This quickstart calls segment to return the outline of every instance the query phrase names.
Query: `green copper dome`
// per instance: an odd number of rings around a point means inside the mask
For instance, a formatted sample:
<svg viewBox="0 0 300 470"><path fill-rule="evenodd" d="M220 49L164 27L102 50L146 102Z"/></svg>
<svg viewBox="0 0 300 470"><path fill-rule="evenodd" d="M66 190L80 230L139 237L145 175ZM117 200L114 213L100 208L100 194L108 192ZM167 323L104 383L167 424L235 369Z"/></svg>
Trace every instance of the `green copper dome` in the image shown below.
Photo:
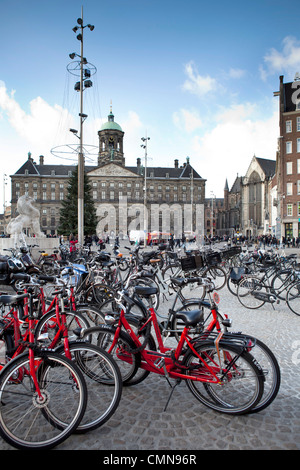
<svg viewBox="0 0 300 470"><path fill-rule="evenodd" d="M114 120L114 116L111 110L110 113L108 116L108 122L105 123L101 126L100 131L105 130L117 130L123 132L121 126L117 123Z"/></svg>

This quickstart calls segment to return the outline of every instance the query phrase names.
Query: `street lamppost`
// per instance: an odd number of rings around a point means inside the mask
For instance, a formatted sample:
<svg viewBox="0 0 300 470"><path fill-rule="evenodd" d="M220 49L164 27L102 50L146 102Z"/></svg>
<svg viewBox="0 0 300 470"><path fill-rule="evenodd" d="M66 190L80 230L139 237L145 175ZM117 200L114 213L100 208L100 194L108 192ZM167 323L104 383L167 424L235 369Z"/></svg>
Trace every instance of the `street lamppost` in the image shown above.
<svg viewBox="0 0 300 470"><path fill-rule="evenodd" d="M83 142L83 123L87 116L87 115L83 113L83 90L92 86L92 82L88 79L90 75L89 76L88 70L85 70L85 82L84 79L84 65L87 64L87 60L83 56L83 31L87 26L91 31L95 28L92 24L83 25L83 9L82 7L81 16L82 17L77 19L77 25L72 29L76 34L79 29L80 32L77 37L81 44L80 56L75 53L68 54L72 61L76 56L80 58L80 82L75 83L75 90L80 92L80 111L79 115L80 119L80 133L79 137L80 143L78 155L78 240L79 244L83 245L84 239L84 165ZM71 129L70 131L77 135L77 130Z"/></svg>
<svg viewBox="0 0 300 470"><path fill-rule="evenodd" d="M7 174L4 174L3 177L3 229L4 235L6 230L5 225L6 221L5 219L6 201L5 191L5 187L7 184Z"/></svg>
<svg viewBox="0 0 300 470"><path fill-rule="evenodd" d="M192 169L190 174L191 182L191 190L190 188L191 194L191 236L192 238L193 230L193 191L194 187L193 180L193 169Z"/></svg>
<svg viewBox="0 0 300 470"><path fill-rule="evenodd" d="M212 191L211 192L211 238L213 238L213 229L214 213L214 207L213 202L215 197L216 197Z"/></svg>
<svg viewBox="0 0 300 470"><path fill-rule="evenodd" d="M146 210L147 202L147 141L151 138L146 136L147 137L142 137L141 139L144 143L140 146L145 149L145 153L144 180L144 227L144 247L146 247L146 242L147 222L147 208Z"/></svg>

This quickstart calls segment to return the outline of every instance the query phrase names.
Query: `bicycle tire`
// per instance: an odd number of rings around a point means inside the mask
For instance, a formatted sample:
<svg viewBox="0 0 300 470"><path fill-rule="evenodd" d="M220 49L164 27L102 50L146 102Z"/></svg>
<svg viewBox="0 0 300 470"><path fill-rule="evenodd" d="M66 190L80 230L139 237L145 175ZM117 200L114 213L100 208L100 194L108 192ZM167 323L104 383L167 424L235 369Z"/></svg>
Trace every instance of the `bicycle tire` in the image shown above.
<svg viewBox="0 0 300 470"><path fill-rule="evenodd" d="M84 433L102 426L115 412L118 407L121 398L122 390L122 378L118 367L112 356L102 349L85 341L69 342L69 350L73 360L82 372L87 386L88 395L86 411L80 423L74 432L77 433ZM60 354L65 354L64 345L57 347L56 352Z"/></svg>
<svg viewBox="0 0 300 470"><path fill-rule="evenodd" d="M227 286L227 287L230 293L234 295L235 296L237 296L238 285L240 281L234 282L232 280L229 275L226 282Z"/></svg>
<svg viewBox="0 0 300 470"><path fill-rule="evenodd" d="M251 336L249 337L253 339L255 343L255 347L251 349L251 355L257 360L261 367L263 371L265 379L264 384L264 391L261 399L258 404L253 407L250 413L255 413L261 411L270 405L274 400L278 394L280 388L281 380L281 373L279 365L277 360L273 352L269 348L269 347L260 340Z"/></svg>
<svg viewBox="0 0 300 470"><path fill-rule="evenodd" d="M288 288L289 288L291 284L292 283L286 280L290 277L291 271L289 270L283 269L285 270L281 270L272 278L271 285L271 290L276 293L276 296L281 300L285 300ZM286 286L283 290L283 287L286 283Z"/></svg>
<svg viewBox="0 0 300 470"><path fill-rule="evenodd" d="M204 272L204 276L210 278L214 284L215 288L215 290L220 290L225 286L227 278L227 275L225 269L219 266L209 266Z"/></svg>
<svg viewBox="0 0 300 470"><path fill-rule="evenodd" d="M300 281L293 283L289 288L286 294L286 302L289 309L295 314L299 316L300 316Z"/></svg>
<svg viewBox="0 0 300 470"><path fill-rule="evenodd" d="M29 354L25 353L11 360L2 370L0 380L0 433L4 440L14 447L20 449L39 449L48 450L58 445L70 436L76 429L84 415L87 402L87 391L86 384L81 371L74 363L61 355L51 352L43 352L42 356L38 355L34 358L39 364L37 375L44 402L38 400L30 374L23 374L24 370L29 370ZM15 399L19 394L20 400Z"/></svg>
<svg viewBox="0 0 300 470"><path fill-rule="evenodd" d="M281 373L279 364L274 354L267 345L260 340L252 336L247 335L247 336L255 346L250 350L251 354L259 363L264 375L264 390L263 395L259 403L253 407L250 413L258 412L269 406L274 400L279 392L281 381ZM222 319L218 312L217 313L219 324L222 325ZM228 333L228 328L223 326L221 330Z"/></svg>
<svg viewBox="0 0 300 470"><path fill-rule="evenodd" d="M255 297L262 293L264 295L267 291L267 287L262 284L259 278L255 276L251 275L247 275L242 279L238 285L237 294L238 299L241 304L245 307L249 309L257 309L261 307L265 304L265 300Z"/></svg>
<svg viewBox="0 0 300 470"><path fill-rule="evenodd" d="M44 346L49 346L52 342L58 330L56 315L55 311L51 310L40 319L37 324L35 328L35 340L38 342L42 341ZM72 334L74 330L78 330L85 329L90 327L90 325L86 318L78 312L69 310L65 312L68 332L69 332L69 339L76 339L77 335ZM53 345L56 347L60 343ZM62 338L59 339L61 342ZM47 334L47 337L44 335Z"/></svg>
<svg viewBox="0 0 300 470"><path fill-rule="evenodd" d="M88 320L87 321L90 323L90 326L95 325L95 326L99 324L105 324L105 315L101 312L100 308L93 305L87 304L85 305L81 304L74 310Z"/></svg>
<svg viewBox="0 0 300 470"><path fill-rule="evenodd" d="M231 361L233 354L235 357L235 365L229 371L225 380L221 380L221 383L215 384L193 380L201 375L205 381L212 379L209 372L198 357L196 357L193 351L189 350L184 357L182 362L184 367L192 368L185 372L194 378L186 379L187 386L194 396L202 403L213 410L232 415L241 415L249 413L260 400L263 394L264 386L264 378L261 369L257 366L254 358L246 351L242 352L240 348L233 345L229 345L223 346L220 341L218 352L214 341L203 341L193 345L198 354L204 358L207 363L218 371L228 368L225 362L219 367L219 361L226 356ZM237 402L240 397L241 403Z"/></svg>
<svg viewBox="0 0 300 470"><path fill-rule="evenodd" d="M105 320L105 315L111 315L116 317L116 319L119 315L122 308L115 300L114 298L106 301L101 305L98 308L100 315L102 315ZM144 318L145 314L145 313L142 308L138 305L134 304L129 307L129 311L130 313L138 318Z"/></svg>
<svg viewBox="0 0 300 470"><path fill-rule="evenodd" d="M92 303L96 303L96 305L100 305L105 301L116 296L116 291L108 285L107 284L95 283L90 286L86 292L86 298L87 302Z"/></svg>
<svg viewBox="0 0 300 470"><path fill-rule="evenodd" d="M139 338L142 336L147 336L147 341L140 340L145 348L153 351L157 350L155 341L151 333L148 336L147 333L143 328L140 332L141 323L144 323L140 320L131 315L126 315L126 318L131 327L132 327ZM142 361L141 359L141 363L134 376L127 381L126 385L129 386L137 385L146 379L150 373L150 371L145 369L141 367Z"/></svg>
<svg viewBox="0 0 300 470"><path fill-rule="evenodd" d="M136 346L130 337L126 332L122 331L119 332L119 337L113 350L109 350L114 339L116 331L115 327L108 325L101 325L93 327L84 330L81 340L83 340L87 337L89 342L110 353L117 364L121 374L123 385L130 385L130 381L135 375L140 366L141 360L139 352L131 352L136 350Z"/></svg>
<svg viewBox="0 0 300 470"><path fill-rule="evenodd" d="M163 279L167 281L172 277L182 275L182 269L180 265L180 264L175 263L171 263L166 266L166 267L162 269L162 275Z"/></svg>

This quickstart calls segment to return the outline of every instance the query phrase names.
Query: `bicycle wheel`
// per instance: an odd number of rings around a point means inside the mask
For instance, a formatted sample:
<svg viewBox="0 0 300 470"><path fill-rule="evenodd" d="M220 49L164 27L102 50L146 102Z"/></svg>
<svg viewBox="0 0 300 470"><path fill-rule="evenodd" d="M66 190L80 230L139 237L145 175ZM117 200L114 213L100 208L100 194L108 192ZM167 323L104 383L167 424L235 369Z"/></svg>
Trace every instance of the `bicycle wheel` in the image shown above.
<svg viewBox="0 0 300 470"><path fill-rule="evenodd" d="M267 292L267 288L261 282L259 278L255 276L249 275L243 278L238 285L237 291L237 295L238 299L243 306L250 309L255 309L259 308L263 306L265 302L264 296L265 296Z"/></svg>
<svg viewBox="0 0 300 470"><path fill-rule="evenodd" d="M286 302L290 310L297 315L300 316L300 282L295 282L295 283L291 285L287 292L286 297Z"/></svg>
<svg viewBox="0 0 300 470"><path fill-rule="evenodd" d="M86 298L87 302L92 303L100 304L100 305L105 301L109 299L114 298L116 295L116 291L109 286L105 284L95 283L87 290L86 294Z"/></svg>
<svg viewBox="0 0 300 470"><path fill-rule="evenodd" d="M251 355L257 360L261 367L265 378L264 385L264 392L262 397L258 404L253 407L250 413L258 412L264 409L271 404L276 397L278 393L280 387L281 379L281 374L279 365L277 360L275 356L271 350L260 340L256 338L251 337L255 343L255 347L251 349Z"/></svg>
<svg viewBox="0 0 300 470"><path fill-rule="evenodd" d="M273 278L271 284L271 290L275 292L277 296L280 300L285 300L287 291L291 284L292 283L288 281L291 276L291 271L286 269L278 272Z"/></svg>
<svg viewBox="0 0 300 470"><path fill-rule="evenodd" d="M118 367L111 355L95 345L83 341L79 342L69 343L69 350L73 360L80 369L84 376L86 382L88 394L87 405L85 414L75 432L82 433L95 429L103 425L115 412L120 402L122 390L122 378ZM65 354L63 345L55 350L61 354Z"/></svg>
<svg viewBox="0 0 300 470"><path fill-rule="evenodd" d="M249 413L260 400L262 396L264 387L264 378L260 368L256 364L256 362L249 352L241 352L241 349L232 345L225 345L219 344L219 348L217 349L214 341L206 341L193 344L198 355L196 356L190 349L183 359L183 366L191 369L186 372L192 378L185 380L189 389L198 400L205 405L214 410L229 414L239 415ZM219 383L211 383L213 376L208 368L204 365L203 360L220 379Z"/></svg>
<svg viewBox="0 0 300 470"><path fill-rule="evenodd" d="M226 283L227 277L225 269L219 266L210 266L205 270L204 275L206 277L210 278L214 284L215 288L215 290L219 290L223 288L224 287Z"/></svg>
<svg viewBox="0 0 300 470"><path fill-rule="evenodd" d="M88 320L87 321L90 323L90 327L92 325L105 324L105 317L99 308L92 305L79 305L76 309L76 313L78 313Z"/></svg>
<svg viewBox="0 0 300 470"><path fill-rule="evenodd" d="M104 319L106 315L110 315L118 317L122 308L119 304L116 303L115 299L111 299L104 302L103 303L103 304L98 307L98 310L100 314ZM135 303L130 306L130 313L138 318L144 318L145 314L145 313L140 306Z"/></svg>
<svg viewBox="0 0 300 470"><path fill-rule="evenodd" d="M141 360L140 355L136 350L136 347L128 334L121 330L119 336L113 349L111 348L117 329L109 325L100 325L98 326L89 328L83 332L83 341L86 337L90 343L94 344L108 352L109 352L117 364L121 374L123 385L130 385L130 381L136 373L140 365Z"/></svg>
<svg viewBox="0 0 300 470"><path fill-rule="evenodd" d="M50 311L41 318L38 322L35 329L35 340L38 342L42 342L44 346L49 346L50 344L54 347L58 346L62 339L62 334L58 337L57 335L60 328L54 311ZM80 313L76 311L66 311L66 324L69 334L69 340L77 338L77 335L74 335L73 331L79 329L84 329L89 328L90 325L85 317Z"/></svg>
<svg viewBox="0 0 300 470"><path fill-rule="evenodd" d="M76 429L84 415L87 402L87 390L85 381L81 372L76 365L61 355L50 352L43 352L42 356L37 355L34 362L38 368L37 376L42 398L38 397L30 372L29 359L28 353L22 354L14 359L2 370L0 380L0 435L11 445L20 449L50 449L64 441Z"/></svg>
<svg viewBox="0 0 300 470"><path fill-rule="evenodd" d="M181 267L180 264L174 263L169 263L164 269L163 267L162 273L163 279L167 282L169 282L170 278L173 277L178 276L182 276L183 272Z"/></svg>

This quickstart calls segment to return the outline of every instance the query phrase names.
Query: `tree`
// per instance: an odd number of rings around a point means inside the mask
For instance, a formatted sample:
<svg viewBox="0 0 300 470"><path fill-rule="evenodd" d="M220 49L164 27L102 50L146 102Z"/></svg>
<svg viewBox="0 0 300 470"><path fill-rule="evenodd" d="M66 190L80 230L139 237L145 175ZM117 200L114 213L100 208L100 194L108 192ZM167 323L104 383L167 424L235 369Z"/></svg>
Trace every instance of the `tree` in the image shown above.
<svg viewBox="0 0 300 470"><path fill-rule="evenodd" d="M78 234L78 166L76 166L68 182L68 191L66 197L62 202L62 207L60 210L60 220L58 229L58 233L66 235L73 233L74 235ZM91 194L91 186L85 172L84 177L84 235L91 235L96 233L97 220L96 213L96 209Z"/></svg>

